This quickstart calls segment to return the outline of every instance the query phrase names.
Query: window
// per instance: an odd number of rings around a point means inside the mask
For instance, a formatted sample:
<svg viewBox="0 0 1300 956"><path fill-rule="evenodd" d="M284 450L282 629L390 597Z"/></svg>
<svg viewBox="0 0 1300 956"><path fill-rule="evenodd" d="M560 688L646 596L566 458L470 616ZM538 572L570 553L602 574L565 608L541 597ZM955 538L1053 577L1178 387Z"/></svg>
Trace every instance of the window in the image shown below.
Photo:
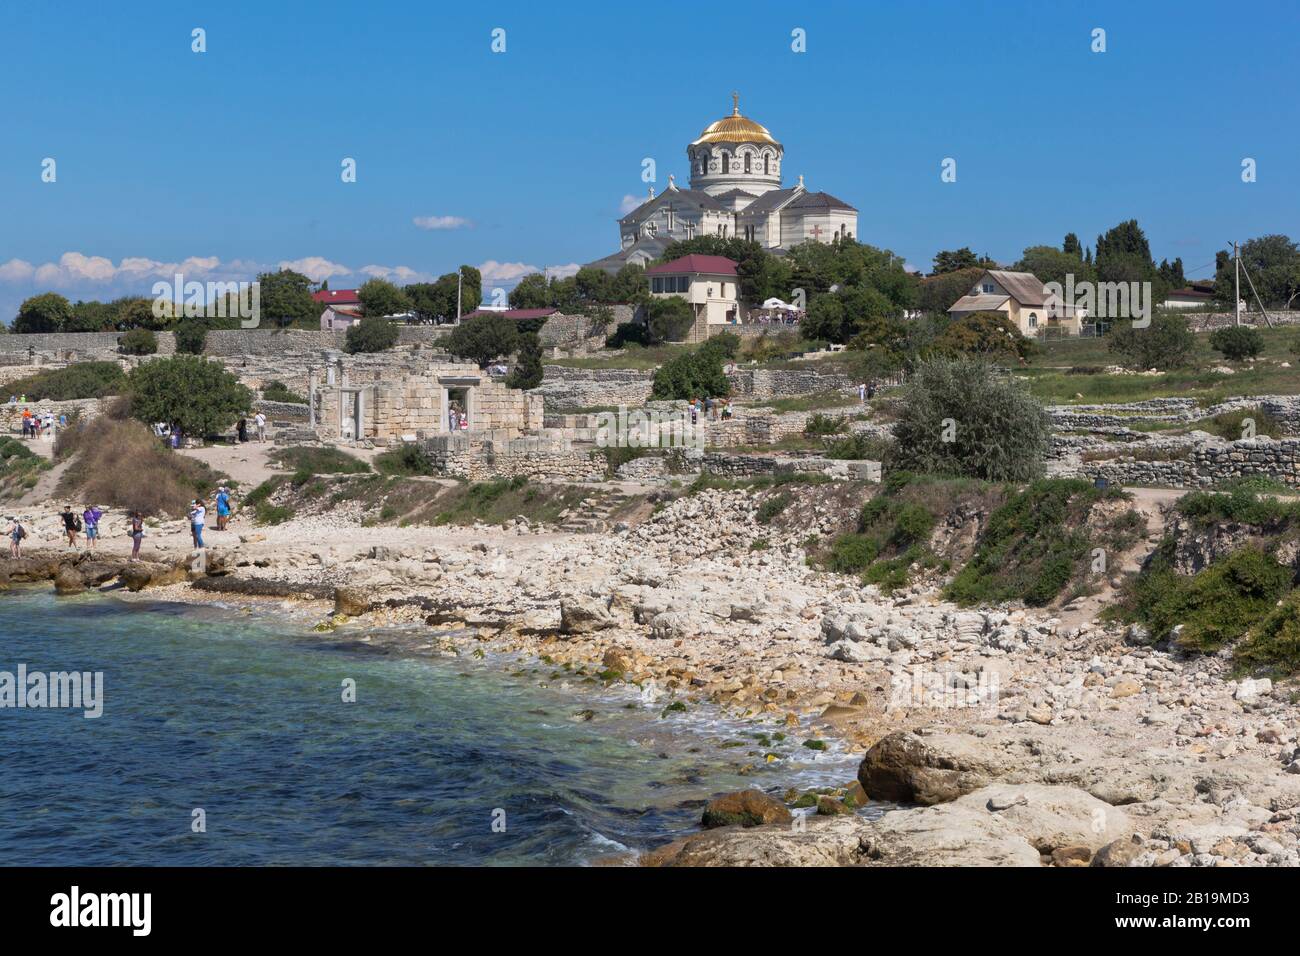
<svg viewBox="0 0 1300 956"><path fill-rule="evenodd" d="M982 287L982 291L987 294L993 294L995 290L995 286L991 283L984 283Z"/></svg>
<svg viewBox="0 0 1300 956"><path fill-rule="evenodd" d="M724 151L720 155L720 172L725 173L729 172L730 168L730 155Z"/></svg>
<svg viewBox="0 0 1300 956"><path fill-rule="evenodd" d="M770 155L764 155L764 167L763 171L765 175L770 175Z"/></svg>
<svg viewBox="0 0 1300 956"><path fill-rule="evenodd" d="M1037 327L1038 322L1038 318L1036 314L1031 312L1029 315L1029 325L1031 329Z"/></svg>
<svg viewBox="0 0 1300 956"><path fill-rule="evenodd" d="M751 154L747 153L744 156L744 172L748 174L751 172Z"/></svg>
<svg viewBox="0 0 1300 956"><path fill-rule="evenodd" d="M663 290L663 280L659 277L652 277L652 292L657 293L661 293Z"/></svg>

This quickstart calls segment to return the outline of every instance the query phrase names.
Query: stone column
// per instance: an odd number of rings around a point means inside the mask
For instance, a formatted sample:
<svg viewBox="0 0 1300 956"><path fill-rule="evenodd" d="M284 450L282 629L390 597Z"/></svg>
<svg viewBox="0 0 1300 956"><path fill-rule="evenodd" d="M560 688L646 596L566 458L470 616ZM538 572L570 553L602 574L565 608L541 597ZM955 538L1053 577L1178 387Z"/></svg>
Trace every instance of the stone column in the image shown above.
<svg viewBox="0 0 1300 956"><path fill-rule="evenodd" d="M316 372L314 368L309 368L308 373L308 383L307 394L309 410L309 427L314 430L316 423L316 407L315 403L316 379Z"/></svg>
<svg viewBox="0 0 1300 956"><path fill-rule="evenodd" d="M359 441L364 435L365 387L356 389L354 403L354 437Z"/></svg>

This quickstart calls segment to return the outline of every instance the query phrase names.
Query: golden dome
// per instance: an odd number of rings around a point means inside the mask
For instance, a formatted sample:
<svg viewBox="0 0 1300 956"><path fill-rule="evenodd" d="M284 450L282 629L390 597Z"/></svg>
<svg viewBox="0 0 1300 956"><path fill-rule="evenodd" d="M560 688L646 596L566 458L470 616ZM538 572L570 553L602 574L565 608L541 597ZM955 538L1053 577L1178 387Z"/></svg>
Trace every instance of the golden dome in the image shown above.
<svg viewBox="0 0 1300 956"><path fill-rule="evenodd" d="M720 142L743 143L763 143L779 145L764 126L740 114L738 107L738 94L733 93L733 113L709 125L691 145Z"/></svg>

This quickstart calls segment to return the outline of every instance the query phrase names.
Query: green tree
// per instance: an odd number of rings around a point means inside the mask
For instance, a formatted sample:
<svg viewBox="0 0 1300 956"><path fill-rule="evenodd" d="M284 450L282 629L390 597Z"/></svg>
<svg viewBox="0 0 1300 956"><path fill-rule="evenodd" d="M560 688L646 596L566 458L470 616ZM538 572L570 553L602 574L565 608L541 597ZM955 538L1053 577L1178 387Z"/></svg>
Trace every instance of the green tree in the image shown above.
<svg viewBox="0 0 1300 956"><path fill-rule="evenodd" d="M174 333L177 352L181 354L201 355L204 350L208 328L207 320L195 317L182 320L176 327Z"/></svg>
<svg viewBox="0 0 1300 956"><path fill-rule="evenodd" d="M1246 274L1254 284L1255 289L1266 307L1289 307L1300 294L1300 250L1286 235L1274 234L1251 239L1241 245L1240 254L1245 271L1240 282L1242 298L1254 305ZM1217 257L1215 284L1215 295L1218 300L1232 306L1234 302L1235 267L1229 252L1220 252Z"/></svg>
<svg viewBox="0 0 1300 956"><path fill-rule="evenodd" d="M1165 371L1187 367L1193 363L1196 346L1195 337L1182 317L1157 313L1146 327L1136 328L1129 324L1112 331L1108 347L1111 352L1119 355L1126 366L1139 370L1154 369Z"/></svg>
<svg viewBox="0 0 1300 956"><path fill-rule="evenodd" d="M707 343L673 357L655 370L652 386L652 398L666 400L688 400L692 398L722 397L730 394L730 384L723 369L724 352L721 347L711 346Z"/></svg>
<svg viewBox="0 0 1300 956"><path fill-rule="evenodd" d="M411 301L403 291L390 281L379 278L370 278L357 291L363 316L378 318L401 315L411 311Z"/></svg>
<svg viewBox="0 0 1300 956"><path fill-rule="evenodd" d="M812 299L800 329L805 338L846 344L865 332L870 332L869 341L876 344L892 346L902 333L895 306L884 294L870 285L841 286L835 293L820 294Z"/></svg>
<svg viewBox="0 0 1300 956"><path fill-rule="evenodd" d="M1177 289L1186 287L1183 263L1180 257L1174 259L1172 263L1162 259L1157 271L1164 282L1171 289Z"/></svg>
<svg viewBox="0 0 1300 956"><path fill-rule="evenodd" d="M251 407L251 392L220 364L197 356L182 356L156 359L140 364L127 377L127 389L131 399L131 414L145 423L163 421L178 424L186 434L198 436L218 434L233 425Z"/></svg>
<svg viewBox="0 0 1300 956"><path fill-rule="evenodd" d="M13 323L12 330L17 333L52 333L62 331L72 318L72 306L64 296L51 292L30 297L22 302Z"/></svg>
<svg viewBox="0 0 1300 956"><path fill-rule="evenodd" d="M545 276L540 273L531 273L522 277L509 294L508 300L511 308L516 309L545 308L551 305L550 289Z"/></svg>
<svg viewBox="0 0 1300 956"><path fill-rule="evenodd" d="M652 341L657 343L681 341L687 336L695 323L696 317L692 307L685 299L679 296L653 298L647 308L647 327Z"/></svg>
<svg viewBox="0 0 1300 956"><path fill-rule="evenodd" d="M1078 237L1075 233L1071 232L1064 237L1062 249L1066 253L1073 256L1076 260L1082 260L1083 256L1083 251Z"/></svg>
<svg viewBox="0 0 1300 956"><path fill-rule="evenodd" d="M1097 238L1095 269L1097 281L1102 283L1119 282L1150 282L1152 290L1151 304L1164 302L1169 290L1169 285L1161 276L1152 258L1148 241L1136 220L1129 220L1119 224ZM1105 316L1109 318L1128 318L1132 316Z"/></svg>
<svg viewBox="0 0 1300 956"><path fill-rule="evenodd" d="M636 305L649 301L648 284L645 275L644 267L638 264L629 264L622 267L612 278L609 292L610 298L605 304L623 303Z"/></svg>
<svg viewBox="0 0 1300 956"><path fill-rule="evenodd" d="M1045 284L1056 282L1064 288L1067 284L1067 277L1073 274L1075 286L1085 281L1093 281L1095 277L1092 267L1086 264L1076 255L1048 246L1033 246L1025 249L1020 260L1012 266L1013 271L1029 272Z"/></svg>
<svg viewBox="0 0 1300 956"><path fill-rule="evenodd" d="M944 315L956 301L969 293L986 270L982 267L970 267L935 276L924 278L919 281L917 289L917 306L923 312L935 315Z"/></svg>
<svg viewBox="0 0 1300 956"><path fill-rule="evenodd" d="M515 324L505 316L489 313L467 319L453 329L452 333L446 340L446 347L451 354L473 361L482 368L494 360L512 354L519 346L519 333Z"/></svg>
<svg viewBox="0 0 1300 956"><path fill-rule="evenodd" d="M162 330L170 326L175 320L174 316L176 311L174 303L166 303L161 310L161 315L155 314L154 299L133 296L120 298L113 303L116 308L115 327L122 332L137 329Z"/></svg>
<svg viewBox="0 0 1300 956"><path fill-rule="evenodd" d="M543 383L544 371L542 361L542 351L537 333L528 333L520 336L517 362L507 378L506 383L508 387L527 390L535 388Z"/></svg>
<svg viewBox="0 0 1300 956"><path fill-rule="evenodd" d="M983 311L964 315L950 323L936 339L934 344L937 349L948 354L961 354L986 358L991 361L1017 360L1026 358L1033 352L1033 344L1003 312Z"/></svg>
<svg viewBox="0 0 1300 956"><path fill-rule="evenodd" d="M935 255L933 274L940 275L958 270L976 267L985 268L996 268L996 263L986 256L978 256L968 247L963 247L957 250L947 250L941 251Z"/></svg>
<svg viewBox="0 0 1300 956"><path fill-rule="evenodd" d="M105 332L114 330L117 310L112 304L91 300L93 301L79 301L72 306L72 314L65 326L65 331L74 332Z"/></svg>
<svg viewBox="0 0 1300 956"><path fill-rule="evenodd" d="M933 358L919 363L897 404L899 417L894 427L896 467L912 471L972 477L990 481L1026 481L1040 475L1050 443L1051 427L1047 413L1022 383L1000 373L991 365L973 358Z"/></svg>
<svg viewBox="0 0 1300 956"><path fill-rule="evenodd" d="M275 272L259 273L256 280L259 284L260 308L261 315L269 324L280 327L287 327L291 325L312 325L317 323L325 307L312 298L311 280L303 274L288 269Z"/></svg>
<svg viewBox="0 0 1300 956"><path fill-rule="evenodd" d="M357 323L350 326L346 331L344 350L350 354L379 352L389 350L397 343L400 333L397 325L391 320L378 316L365 316Z"/></svg>

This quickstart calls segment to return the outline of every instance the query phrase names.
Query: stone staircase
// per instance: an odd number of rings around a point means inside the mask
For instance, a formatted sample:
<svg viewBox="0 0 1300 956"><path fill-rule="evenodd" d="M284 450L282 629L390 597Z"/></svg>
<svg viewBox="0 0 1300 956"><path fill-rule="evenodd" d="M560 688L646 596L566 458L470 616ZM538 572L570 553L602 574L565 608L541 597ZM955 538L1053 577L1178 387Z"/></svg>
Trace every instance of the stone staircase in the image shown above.
<svg viewBox="0 0 1300 956"><path fill-rule="evenodd" d="M571 508L561 518L559 529L571 533L598 533L610 531L615 523L610 516L629 500L628 496L619 491L611 489L601 489L583 501L581 505Z"/></svg>

